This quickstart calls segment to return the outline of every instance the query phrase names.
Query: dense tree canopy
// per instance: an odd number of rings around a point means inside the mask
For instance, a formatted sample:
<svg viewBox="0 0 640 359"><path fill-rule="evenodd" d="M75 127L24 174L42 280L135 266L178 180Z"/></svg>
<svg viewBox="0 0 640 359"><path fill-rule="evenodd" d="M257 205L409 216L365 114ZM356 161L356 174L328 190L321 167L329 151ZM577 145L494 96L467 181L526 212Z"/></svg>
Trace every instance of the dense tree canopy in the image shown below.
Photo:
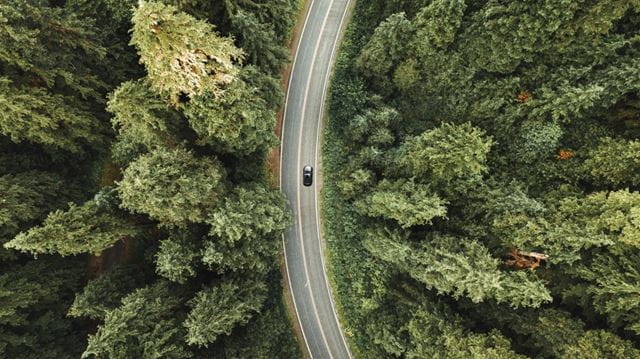
<svg viewBox="0 0 640 359"><path fill-rule="evenodd" d="M357 4L332 84L325 150L325 206L326 233L344 313L355 342L363 357L467 358L506 357L564 358L593 357L631 358L638 355L637 277L639 232L638 142L639 45L640 1L511 1L400 0Z"/></svg>
<svg viewBox="0 0 640 359"><path fill-rule="evenodd" d="M283 307L276 259L280 236L290 221L282 193L267 184L265 160L267 151L276 144L276 114L283 102L281 71L288 58L287 47L299 0L213 2L201 0L19 0L0 3L0 257L0 358L292 358L301 357Z"/></svg>

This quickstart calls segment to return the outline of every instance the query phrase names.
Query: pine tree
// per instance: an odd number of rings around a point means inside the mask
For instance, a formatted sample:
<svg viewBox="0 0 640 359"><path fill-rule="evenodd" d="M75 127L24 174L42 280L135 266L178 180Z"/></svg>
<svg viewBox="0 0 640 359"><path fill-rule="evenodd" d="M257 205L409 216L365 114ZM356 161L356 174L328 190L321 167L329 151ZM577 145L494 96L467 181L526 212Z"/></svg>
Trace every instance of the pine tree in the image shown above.
<svg viewBox="0 0 640 359"><path fill-rule="evenodd" d="M635 248L640 247L640 230L638 223L639 214L636 208L640 202L640 193L622 190L613 192L596 192L586 196L568 196L559 200L555 208L546 216L531 217L525 214L506 214L495 219L493 225L496 234L503 237L504 243L512 248L518 248L535 251L540 251L549 255L551 264L571 264L581 259L583 251L599 247L606 247L615 251L615 246L627 246Z"/></svg>
<svg viewBox="0 0 640 359"><path fill-rule="evenodd" d="M111 121L119 136L129 138L150 148L158 146L172 146L176 144L179 134L184 131L182 127L184 121L177 112L170 107L167 103L152 92L147 81L143 80L124 82L110 97L107 109L115 115Z"/></svg>
<svg viewBox="0 0 640 359"><path fill-rule="evenodd" d="M224 334L229 335L234 327L246 323L255 313L259 312L266 297L266 287L260 282L229 280L214 286L204 289L196 294L196 297L188 303L192 308L184 324L187 329L186 341L190 345L206 346L214 342L219 335Z"/></svg>
<svg viewBox="0 0 640 359"><path fill-rule="evenodd" d="M0 177L0 193L2 193L2 208L0 208L0 237L4 242L14 237L22 229L35 224L46 216L50 210L64 205L76 195L74 188L65 182L62 177L54 173L39 171L28 171L15 174L7 174Z"/></svg>
<svg viewBox="0 0 640 359"><path fill-rule="evenodd" d="M105 249L111 246L119 240L135 235L139 232L139 228L128 220L100 207L96 200L90 200L79 206L71 202L67 211L58 210L51 212L40 226L33 227L26 232L22 232L13 239L5 244L5 247L34 254L49 253L56 253L64 256L85 253L90 253L98 255Z"/></svg>
<svg viewBox="0 0 640 359"><path fill-rule="evenodd" d="M0 13L4 15L0 28L0 43L4 44L0 56L0 62L6 66L4 74L11 73L21 77L20 83L28 83L34 90L42 87L50 89L57 87L59 82L83 98L91 97L99 100L105 85L95 72L96 62L104 58L106 51L98 39L96 30L91 19L78 17L62 8L48 6L49 1L39 0L17 0L0 4Z"/></svg>
<svg viewBox="0 0 640 359"><path fill-rule="evenodd" d="M201 243L195 241L192 234L186 231L175 230L170 233L169 237L161 241L159 250L156 254L156 272L163 277L178 283L184 283L188 278L193 277L197 274L196 262L200 256L200 251Z"/></svg>
<svg viewBox="0 0 640 359"><path fill-rule="evenodd" d="M29 141L45 145L56 147L73 152L82 152L86 146L100 147L106 140L106 127L98 121L89 109L89 105L69 96L53 94L42 88L34 87L22 87L13 85L11 80L5 77L0 77L0 133L10 137L15 142Z"/></svg>
<svg viewBox="0 0 640 359"><path fill-rule="evenodd" d="M277 251L278 239L290 223L290 216L285 206L285 200L280 192L268 188L261 184L253 184L236 188L233 195L225 200L223 205L218 208L207 221L211 226L210 234L211 238L204 243L202 261L210 267L222 272L230 270L237 271L242 269L260 272L264 272L268 270Z"/></svg>
<svg viewBox="0 0 640 359"><path fill-rule="evenodd" d="M182 301L167 283L158 282L144 288L139 289L125 297L119 307L107 313L104 322L95 334L89 336L88 345L81 358L103 357L116 358L190 358L194 355L187 349L184 340L185 330L181 327L181 322L185 315L180 311Z"/></svg>
<svg viewBox="0 0 640 359"><path fill-rule="evenodd" d="M589 152L588 157L584 164L585 171L590 178L597 184L604 185L636 185L640 184L640 141L636 140L625 140L608 138L604 138L600 144Z"/></svg>
<svg viewBox="0 0 640 359"><path fill-rule="evenodd" d="M430 182L454 192L464 190L471 185L480 181L481 177L487 170L486 159L492 144L491 138L485 137L483 131L473 127L468 123L461 125L444 124L439 127L425 132L419 136L408 139L401 146L396 156L398 164L410 176L424 178L426 182Z"/></svg>
<svg viewBox="0 0 640 359"><path fill-rule="evenodd" d="M616 359L635 358L640 356L640 350L636 349L631 342L623 340L611 333L601 330L589 330L572 345L568 347L565 353L561 358L564 359L577 358L592 359L607 358Z"/></svg>
<svg viewBox="0 0 640 359"><path fill-rule="evenodd" d="M393 182L387 180L383 180L377 185L375 189L362 199L355 202L356 207L362 214L374 217L381 217L397 221L401 227L406 228L413 226L431 224L433 218L439 217L443 218L446 217L446 210L447 201L439 198L437 194L433 194L427 185L416 184L415 182L402 180Z"/></svg>
<svg viewBox="0 0 640 359"><path fill-rule="evenodd" d="M466 297L477 303L492 299L500 303L506 303L515 308L522 307L537 307L552 300L551 295L539 278L522 272L506 272L499 269L499 261L491 256L487 248L478 242L467 238L459 238L437 234L423 241L417 246L412 246L407 242L402 233L386 230L370 231L363 245L376 257L393 264L399 269L440 294L448 294L455 298Z"/></svg>
<svg viewBox="0 0 640 359"><path fill-rule="evenodd" d="M277 143L274 130L275 126L275 111L269 109L266 101L259 97L260 93L257 88L253 88L239 78L229 84L223 94L218 95L208 92L193 99L185 108L185 113L191 126L200 138L198 142L217 145L222 151L230 153L235 152L245 154L253 153L257 151L265 151Z"/></svg>
<svg viewBox="0 0 640 359"><path fill-rule="evenodd" d="M172 104L177 105L182 95L192 98L205 92L210 92L216 97L220 96L224 87L232 82L238 73L237 65L243 58L243 52L234 46L231 39L219 36L212 25L181 12L176 7L156 2L141 1L134 13L133 20L134 25L131 42L138 50L140 61L147 69L149 81L153 90L164 98L168 98Z"/></svg>
<svg viewBox="0 0 640 359"><path fill-rule="evenodd" d="M97 319L104 320L108 312L117 308L121 304L121 300L136 289L144 284L144 273L139 266L131 265L115 265L96 278L90 281L82 290L76 294L75 299L67 314L72 317L87 317L93 319Z"/></svg>
<svg viewBox="0 0 640 359"><path fill-rule="evenodd" d="M125 170L123 178L118 184L118 191L124 208L140 213L145 213L167 226L184 226L190 222L199 223L205 221L208 215L219 203L225 186L224 181L225 171L221 164L214 158L196 158L191 152L181 148L170 149L158 148L151 153L141 156Z"/></svg>
<svg viewBox="0 0 640 359"><path fill-rule="evenodd" d="M30 261L24 264L12 263L10 269L0 274L0 335L0 356L7 358L37 358L52 359L71 356L78 357L82 351L81 344L84 340L86 333L77 326L73 321L66 317L66 311L73 298L73 294L81 284L83 272L83 262L75 259L63 259L52 257L44 257L34 261Z"/></svg>

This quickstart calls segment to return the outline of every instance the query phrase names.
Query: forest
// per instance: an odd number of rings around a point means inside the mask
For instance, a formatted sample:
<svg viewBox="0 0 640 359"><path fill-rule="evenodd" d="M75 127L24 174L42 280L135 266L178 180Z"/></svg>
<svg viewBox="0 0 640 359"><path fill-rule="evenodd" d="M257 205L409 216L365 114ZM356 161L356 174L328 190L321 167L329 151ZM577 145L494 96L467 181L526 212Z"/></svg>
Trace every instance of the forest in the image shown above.
<svg viewBox="0 0 640 359"><path fill-rule="evenodd" d="M265 164L268 151L277 144L276 117L283 100L281 72L289 60L288 44L301 2L297 0L13 0L0 2L0 278L0 358L297 358L301 356L284 309L278 258L282 233L292 220L284 197L274 184Z"/></svg>
<svg viewBox="0 0 640 359"><path fill-rule="evenodd" d="M325 165L323 216L335 290L344 329L356 358L640 358L640 0L393 0L356 2L333 76L323 149Z"/></svg>

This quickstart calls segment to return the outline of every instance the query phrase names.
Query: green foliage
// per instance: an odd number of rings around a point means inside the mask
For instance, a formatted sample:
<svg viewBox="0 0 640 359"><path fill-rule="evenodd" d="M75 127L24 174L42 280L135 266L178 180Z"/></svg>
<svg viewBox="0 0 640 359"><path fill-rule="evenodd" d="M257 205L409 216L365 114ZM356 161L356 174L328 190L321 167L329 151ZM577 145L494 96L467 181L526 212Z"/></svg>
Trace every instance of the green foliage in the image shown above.
<svg viewBox="0 0 640 359"><path fill-rule="evenodd" d="M576 271L577 276L587 283L577 285L584 288L584 292L589 295L594 309L599 313L607 316L614 327L624 326L637 334L640 333L640 303L638 294L640 290L638 283L640 276L640 255L637 250L626 249L620 256L606 255L600 255L593 259L589 265L580 266Z"/></svg>
<svg viewBox="0 0 640 359"><path fill-rule="evenodd" d="M180 125L182 121L179 114L150 90L148 83L143 80L124 82L115 92L111 94L107 109L114 114L111 122L121 137L129 138L136 142L144 145L148 148L153 148L159 146L170 146L175 145L177 136L180 132Z"/></svg>
<svg viewBox="0 0 640 359"><path fill-rule="evenodd" d="M596 192L585 197L566 197L561 199L554 210L544 217L532 218L523 214L506 214L494 220L494 227L499 235L503 236L505 241L514 247L542 251L549 254L551 263L572 263L581 259L581 251L596 247L627 246L638 247L640 242L639 216L638 205L640 201L640 193L626 190L611 192Z"/></svg>
<svg viewBox="0 0 640 359"><path fill-rule="evenodd" d="M45 145L52 146L74 152L81 152L86 145L101 146L105 140L105 127L97 121L89 110L88 104L81 102L70 96L52 94L41 88L20 88L12 85L12 81L5 77L0 77L0 133L10 137L15 142L29 141Z"/></svg>
<svg viewBox="0 0 640 359"><path fill-rule="evenodd" d="M156 2L141 1L134 13L132 37L130 44L136 46L140 57L140 61L147 69L149 81L153 90L164 98L168 98L173 105L178 105L183 94L190 98L209 92L216 98L223 94L223 88L234 80L238 71L237 63L243 59L243 52L234 46L231 39L219 36L212 25L181 12L176 7Z"/></svg>
<svg viewBox="0 0 640 359"><path fill-rule="evenodd" d="M206 92L190 101L185 110L185 114L191 126L200 137L199 142L217 145L223 152L242 153L250 153L267 150L278 142L274 134L275 122L275 113L260 96L259 89L251 87L239 78L230 83L222 94Z"/></svg>
<svg viewBox="0 0 640 359"><path fill-rule="evenodd" d="M144 213L168 226L174 225L183 226L190 222L202 222L206 219L207 215L219 202L224 186L225 170L215 158L196 158L191 152L181 148L170 149L158 148L152 152L141 156L126 169L122 180L118 184L118 189L123 207L135 212Z"/></svg>
<svg viewBox="0 0 640 359"><path fill-rule="evenodd" d="M171 233L169 237L161 241L159 250L156 254L156 272L163 277L175 282L184 283L187 279L196 275L196 267L194 263L199 257L198 245L190 238L190 234L176 231Z"/></svg>
<svg viewBox="0 0 640 359"><path fill-rule="evenodd" d="M0 6L0 42L3 46L0 56L0 62L6 66L3 74L19 71L23 72L21 80L28 83L39 98L47 92L37 89L41 87L52 89L62 84L83 98L91 97L100 98L99 92L105 85L95 73L95 61L102 60L107 51L98 40L92 19L81 18L58 7L48 7L48 1L38 0L17 0L10 2L4 2ZM71 109L78 105L74 104Z"/></svg>
<svg viewBox="0 0 640 359"><path fill-rule="evenodd" d="M392 263L415 279L434 289L440 294L448 294L456 298L469 297L475 304L490 299L502 303L506 303L514 307L537 307L552 300L551 296L540 279L522 272L506 272L499 270L499 261L491 256L486 247L473 240L436 234L414 247L401 238L399 233L388 232L371 232L363 245L375 256L385 261Z"/></svg>
<svg viewBox="0 0 640 359"><path fill-rule="evenodd" d="M84 287L82 291L76 294L75 299L72 305L69 309L68 315L74 317L85 317L104 320L107 313L115 309L120 305L122 298L132 292L137 288L144 284L144 274L138 266L130 265L115 265L107 271L91 281Z"/></svg>
<svg viewBox="0 0 640 359"><path fill-rule="evenodd" d="M358 66L369 71L373 74L384 75L388 75L394 65L400 61L403 57L406 44L413 35L414 31L414 27L403 12L391 16L377 27L372 37L363 50L357 61Z"/></svg>
<svg viewBox="0 0 640 359"><path fill-rule="evenodd" d="M265 293L266 289L263 283L230 280L203 290L197 293L195 298L189 304L192 308L184 324L187 329L186 341L190 345L206 346L215 341L218 336L222 334L229 335L235 326L245 324L253 315L259 311L266 297Z"/></svg>
<svg viewBox="0 0 640 359"><path fill-rule="evenodd" d="M432 219L436 217L446 218L446 209L447 201L442 199L435 194L431 193L427 185L421 185L411 181L401 181L391 182L387 180L382 180L370 194L355 203L360 213L374 217L381 217L391 219L397 221L403 229L413 226L431 224Z"/></svg>
<svg viewBox="0 0 640 359"><path fill-rule="evenodd" d="M0 332L0 356L7 358L40 358L51 359L69 356L78 357L82 349L83 334L66 316L66 310L71 303L74 291L78 289L82 276L82 262L78 261L48 257L44 257L36 261L31 261L25 264L14 263L9 271L4 271L0 275Z"/></svg>
<svg viewBox="0 0 640 359"><path fill-rule="evenodd" d="M232 196L225 199L224 203L211 216L206 222L211 225L210 234L231 242L235 242L244 238L257 239L276 234L282 233L291 223L290 216L285 206L285 199L281 192L269 188L262 184L257 183L236 188Z"/></svg>
<svg viewBox="0 0 640 359"><path fill-rule="evenodd" d="M441 186L452 186L464 188L480 181L482 174L487 171L486 160L493 141L489 138L485 138L483 131L473 127L468 123L457 125L443 123L440 127L425 132L419 136L408 139L401 146L396 156L399 166L411 176L421 177L430 182L434 182Z"/></svg>
<svg viewBox="0 0 640 359"><path fill-rule="evenodd" d="M210 234L211 238L205 242L204 247L202 261L210 267L220 272L228 271L249 270L261 273L269 268L277 252L280 236L291 223L289 211L285 208L285 199L280 192L268 188L258 183L237 188L211 216L207 221L211 225Z"/></svg>
<svg viewBox="0 0 640 359"><path fill-rule="evenodd" d="M441 312L436 308L431 310L422 308L417 310L407 325L407 331L413 346L406 352L406 357L414 359L423 358L457 358L461 359L472 358L476 359L493 358L525 358L511 350L509 341L496 330L485 334L478 334L467 331L462 328L460 318L456 318Z"/></svg>
<svg viewBox="0 0 640 359"><path fill-rule="evenodd" d="M185 315L180 311L181 299L171 292L171 287L162 281L138 290L123 298L121 306L107 313L104 322L95 334L89 336L88 345L82 358L166 358L189 358L193 356L182 339L185 333L180 324L181 320Z"/></svg>
<svg viewBox="0 0 640 359"><path fill-rule="evenodd" d="M288 359L301 358L302 354L292 330L287 321L283 320L289 315L280 296L269 295L266 299L260 314L255 316L244 326L235 328L230 336L219 337L223 344L225 357L229 359L258 358L279 358ZM274 278L271 288L279 288L279 278Z"/></svg>
<svg viewBox="0 0 640 359"><path fill-rule="evenodd" d="M563 128L556 122L525 121L522 125L520 131L520 139L516 142L518 159L527 162L532 162L537 160L541 157L548 156L554 152L558 146L559 141L563 134Z"/></svg>
<svg viewBox="0 0 640 359"><path fill-rule="evenodd" d="M576 358L592 359L605 358L617 359L630 358L634 358L640 356L640 351L634 347L632 343L625 341L610 333L602 330L589 330L567 349L565 353L562 357L563 359Z"/></svg>
<svg viewBox="0 0 640 359"><path fill-rule="evenodd" d="M521 1L515 2L438 0L428 1L357 2L333 76L324 150L325 232L344 320L359 355L366 358L513 357L507 337L517 353L537 358L636 357L637 319L634 300L637 265L636 162L638 69L640 9L639 1ZM446 201L446 217L412 223L420 215L432 217L432 208L415 206L425 193ZM432 296L450 304L453 316L425 305ZM400 295L418 281L426 296ZM390 121L376 120L382 107L395 112ZM535 262L541 253L549 258Z"/></svg>
<svg viewBox="0 0 640 359"><path fill-rule="evenodd" d="M134 224L125 220L121 217L99 207L93 199L80 206L70 202L68 211L57 210L49 214L42 225L30 229L26 232L22 232L13 239L5 244L5 247L34 254L49 253L56 253L64 256L85 253L92 253L98 255L105 249L110 247L119 240L127 237L134 236L139 232L139 228Z"/></svg>
<svg viewBox="0 0 640 359"><path fill-rule="evenodd" d="M13 238L22 229L26 226L32 225L43 219L50 210L63 205L74 196L73 186L65 185L63 178L57 174L40 171L28 171L15 174L7 174L0 177L0 191L3 195L2 200L3 205L0 211L0 236L3 242Z"/></svg>
<svg viewBox="0 0 640 359"><path fill-rule="evenodd" d="M231 18L232 24L232 31L237 36L239 45L246 55L246 60L269 73L277 73L288 59L289 55L287 49L279 42L275 42L276 34L274 28L274 24L265 23L260 21L257 16L252 13L240 10Z"/></svg>
<svg viewBox="0 0 640 359"><path fill-rule="evenodd" d="M601 143L590 151L587 159L584 163L585 171L594 183L602 185L612 185L616 186L625 185L636 185L640 184L640 141L636 140L629 140L613 139L608 137L603 139Z"/></svg>

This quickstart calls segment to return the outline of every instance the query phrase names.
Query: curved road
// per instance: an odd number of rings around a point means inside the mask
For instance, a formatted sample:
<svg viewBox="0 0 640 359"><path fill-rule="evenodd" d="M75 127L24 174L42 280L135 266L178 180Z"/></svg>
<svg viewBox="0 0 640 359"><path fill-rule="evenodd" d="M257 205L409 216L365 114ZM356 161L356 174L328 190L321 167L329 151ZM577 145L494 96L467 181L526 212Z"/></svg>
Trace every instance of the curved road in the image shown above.
<svg viewBox="0 0 640 359"><path fill-rule="evenodd" d="M351 358L345 339L338 322L326 276L321 241L319 235L318 190L317 183L319 172L318 153L323 106L333 58L350 0L313 0L307 14L295 55L286 99L281 151L280 186L289 200L293 211L294 223L284 235L285 258L287 274L295 309L309 355L315 359L336 359ZM302 187L302 169L304 165L314 166L314 183L312 187Z"/></svg>

